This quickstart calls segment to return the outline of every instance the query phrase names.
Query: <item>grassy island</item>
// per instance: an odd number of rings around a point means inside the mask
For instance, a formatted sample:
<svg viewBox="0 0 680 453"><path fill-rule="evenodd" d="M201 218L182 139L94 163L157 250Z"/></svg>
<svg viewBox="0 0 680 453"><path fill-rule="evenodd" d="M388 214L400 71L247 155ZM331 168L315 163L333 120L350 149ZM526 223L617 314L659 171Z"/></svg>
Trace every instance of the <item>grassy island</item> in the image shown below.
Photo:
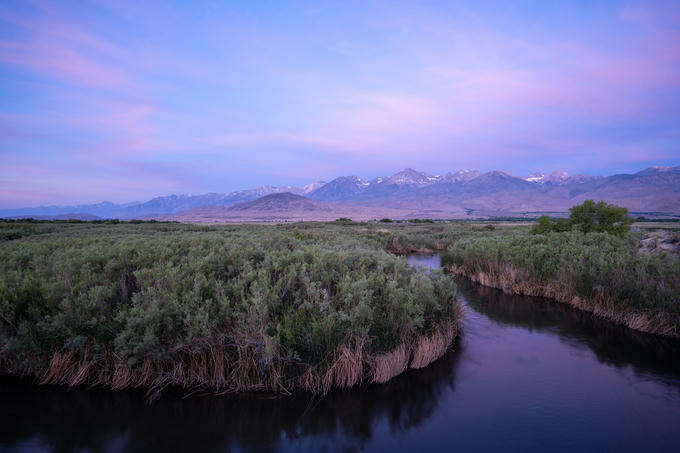
<svg viewBox="0 0 680 453"><path fill-rule="evenodd" d="M96 224L5 224L0 224L0 368L5 372L38 377L42 382L72 385L100 385L118 389L136 387L159 390L167 386L203 387L221 391L269 390L284 393L300 388L323 393L334 387L350 387L363 382L384 382L410 368L422 368L444 354L457 334L462 312L451 279L440 274L428 275L410 267L405 260L385 251L397 236L381 228L336 224L263 225Z"/></svg>
<svg viewBox="0 0 680 453"><path fill-rule="evenodd" d="M452 242L442 257L442 265L450 272L468 277L481 284L501 289L507 293L548 297L640 331L674 337L680 337L680 259L678 255L680 232L667 231L654 234L627 231L630 221L612 222L609 210L622 217L619 207L586 201L583 205L572 208L572 220L559 219L554 222L544 215L530 232L524 231L502 236L468 237ZM592 210L594 220L588 219L583 208ZM597 212L598 207L604 209L604 215Z"/></svg>

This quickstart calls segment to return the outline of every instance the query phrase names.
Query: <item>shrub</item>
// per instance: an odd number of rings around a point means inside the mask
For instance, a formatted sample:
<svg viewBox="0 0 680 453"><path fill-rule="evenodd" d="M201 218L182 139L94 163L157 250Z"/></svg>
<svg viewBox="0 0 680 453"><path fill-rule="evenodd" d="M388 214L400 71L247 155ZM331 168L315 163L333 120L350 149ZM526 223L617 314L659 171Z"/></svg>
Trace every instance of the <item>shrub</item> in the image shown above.
<svg viewBox="0 0 680 453"><path fill-rule="evenodd" d="M421 337L434 335L443 323L458 323L460 313L452 280L434 272L431 276L409 266L406 260L384 252L381 236L334 225L222 226L133 223L23 225L17 234L28 233L18 241L3 241L0 254L0 366L16 372L50 376L49 382L89 382L100 382L121 387L171 381L179 385L206 385L236 389L264 388L279 390L300 385L317 390L319 376L325 376L340 349L372 358L403 346L409 350ZM86 374L65 373L80 363L89 363ZM229 376L217 379L215 369L205 367L217 367ZM0 231L16 231L16 224L5 224ZM112 381L115 369L121 381Z"/></svg>
<svg viewBox="0 0 680 453"><path fill-rule="evenodd" d="M537 224L532 228L531 233L534 234L544 234L548 233L552 231L552 223L550 217L547 215L541 215L538 219Z"/></svg>
<svg viewBox="0 0 680 453"><path fill-rule="evenodd" d="M571 222L568 220L564 218L557 218L551 226L552 227L552 231L560 233L564 232L571 231L572 227Z"/></svg>
<svg viewBox="0 0 680 453"><path fill-rule="evenodd" d="M680 259L663 255L637 253L638 238L629 236L622 238L608 233L596 232L585 234L575 231L557 234L552 232L538 235L515 234L503 237L474 238L468 237L453 243L442 257L442 264L446 266L455 265L460 273L473 276L483 273L499 285L543 295L547 284L564 292L565 298L577 295L591 300L602 294L610 303L607 309L630 314L642 314L651 318L670 319L664 326L674 326L671 333L679 336L680 316Z"/></svg>

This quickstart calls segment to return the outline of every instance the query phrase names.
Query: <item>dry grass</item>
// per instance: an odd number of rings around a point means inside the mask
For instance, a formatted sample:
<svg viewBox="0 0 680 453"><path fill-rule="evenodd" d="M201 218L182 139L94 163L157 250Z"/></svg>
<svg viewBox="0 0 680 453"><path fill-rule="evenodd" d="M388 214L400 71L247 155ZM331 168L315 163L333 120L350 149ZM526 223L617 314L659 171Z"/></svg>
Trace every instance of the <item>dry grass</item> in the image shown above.
<svg viewBox="0 0 680 453"><path fill-rule="evenodd" d="M363 367L363 352L365 341L356 339L353 349L342 344L338 349L336 359L326 372L323 380L325 389L329 389L332 386L347 388L351 387L359 383L362 377Z"/></svg>
<svg viewBox="0 0 680 453"><path fill-rule="evenodd" d="M71 386L81 385L83 383L87 381L90 371L94 367L94 363L89 359L89 351L86 350L82 358L79 362L75 369L75 372L72 374L68 383Z"/></svg>
<svg viewBox="0 0 680 453"><path fill-rule="evenodd" d="M113 373L111 379L110 385L112 389L121 389L128 388L132 386L132 369L124 359L116 355L113 369Z"/></svg>
<svg viewBox="0 0 680 453"><path fill-rule="evenodd" d="M445 354L457 334L458 327L452 323L445 323L436 329L434 333L428 337L421 337L417 343L413 351L410 367L416 369L423 368L436 360Z"/></svg>
<svg viewBox="0 0 680 453"><path fill-rule="evenodd" d="M491 264L489 272L477 271L471 275L461 266L451 265L446 267L447 271L459 275L463 275L482 285L499 289L508 294L536 296L549 298L561 303L565 303L575 308L595 315L638 331L660 335L675 337L679 336L678 327L670 315L665 313L659 313L654 315L627 311L625 307L615 304L613 299L607 295L605 291L599 291L594 297L588 298L580 297L569 279L559 277L555 280L546 284L530 277L529 272L507 263Z"/></svg>
<svg viewBox="0 0 680 453"><path fill-rule="evenodd" d="M410 350L404 343L395 348L392 352L380 355L375 360L371 381L373 383L384 383L407 370L408 368L410 357Z"/></svg>
<svg viewBox="0 0 680 453"><path fill-rule="evenodd" d="M389 249L391 253L397 254L398 255L402 255L406 252L404 248L399 241L400 240L396 237L395 237L392 242L391 248Z"/></svg>
<svg viewBox="0 0 680 453"><path fill-rule="evenodd" d="M325 394L333 388L349 388L365 383L384 383L404 372L409 368L422 368L436 360L446 352L458 332L458 324L447 321L433 329L432 335L414 338L411 345L403 343L390 352L374 356L368 355L370 344L366 338L355 338L339 346L333 354L316 366L303 366L293 363L285 363L277 354L269 360L263 360L259 350L261 346L258 340L243 335L228 345L216 345L207 340L199 340L189 349L177 351L175 357L170 361L158 362L147 359L136 366L131 366L125 357L114 354L104 354L96 358L88 351L79 356L71 352L53 352L45 366L23 373L40 377L41 383L74 386L85 385L107 387L113 389L148 388L150 398L155 398L165 387L202 388L221 392L270 391L288 393L295 388L300 388L319 394ZM286 366L299 368L301 372L294 378L285 379L282 369ZM3 370L19 374L14 365L4 359ZM457 319L462 319L462 313L457 313Z"/></svg>
<svg viewBox="0 0 680 453"><path fill-rule="evenodd" d="M52 356L48 366L41 382L43 384L65 384L70 381L69 376L72 372L72 353L66 353L64 354L56 352Z"/></svg>
<svg viewBox="0 0 680 453"><path fill-rule="evenodd" d="M332 357L318 365L306 367L295 379L285 381L282 371L283 364L279 356L266 363L259 359L254 342L243 341L232 344L227 348L203 342L200 350L192 352L187 350L179 351L172 361L156 363L148 359L138 366L131 366L124 357L113 354L94 360L87 350L80 358L71 353L54 352L43 369L37 369L26 374L39 376L43 384L104 386L112 389L147 388L152 398L158 395L161 390L169 386L184 388L203 388L218 391L237 392L265 390L288 393L294 388L301 388L319 394L325 394L333 388L349 388L365 383L384 383L404 372L409 368L422 368L441 357L448 349L458 332L458 324L447 321L435 329L431 335L416 338L412 346L401 344L390 352L371 357L366 354L369 345L366 339L356 338L347 344L340 345ZM4 369L16 373L8 363L4 363Z"/></svg>
<svg viewBox="0 0 680 453"><path fill-rule="evenodd" d="M445 251L449 244L447 243L436 240L433 243L433 245L437 251Z"/></svg>

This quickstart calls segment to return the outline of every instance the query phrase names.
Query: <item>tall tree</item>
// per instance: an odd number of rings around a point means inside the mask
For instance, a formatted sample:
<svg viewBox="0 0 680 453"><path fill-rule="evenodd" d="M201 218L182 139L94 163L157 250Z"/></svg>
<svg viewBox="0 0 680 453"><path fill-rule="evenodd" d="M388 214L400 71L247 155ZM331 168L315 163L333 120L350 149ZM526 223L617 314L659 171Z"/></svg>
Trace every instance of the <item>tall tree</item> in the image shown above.
<svg viewBox="0 0 680 453"><path fill-rule="evenodd" d="M584 233L593 232L604 232L612 234L622 235L629 230L632 219L626 215L629 213L627 208L609 204L602 200L596 203L594 200L585 200L583 204L574 206L570 210L570 223Z"/></svg>

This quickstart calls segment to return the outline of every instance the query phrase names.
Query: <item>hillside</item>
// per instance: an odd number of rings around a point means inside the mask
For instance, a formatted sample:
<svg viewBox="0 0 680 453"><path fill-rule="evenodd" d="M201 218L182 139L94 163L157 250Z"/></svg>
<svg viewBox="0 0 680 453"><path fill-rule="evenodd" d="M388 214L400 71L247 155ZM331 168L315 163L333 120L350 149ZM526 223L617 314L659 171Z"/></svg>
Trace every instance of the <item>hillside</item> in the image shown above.
<svg viewBox="0 0 680 453"><path fill-rule="evenodd" d="M342 205L340 204L316 202L301 196L289 193L271 194L252 201L244 202L228 207L220 206L205 206L173 214L158 217L159 220L172 220L186 222L243 222L294 221L311 220L328 221L344 217L351 218L355 220L368 220L377 218L388 217L400 218L413 216L413 212L409 210Z"/></svg>
<svg viewBox="0 0 680 453"><path fill-rule="evenodd" d="M271 194L251 201L239 203L226 209L226 211L238 212L255 211L321 211L326 212L333 209L325 204L313 201L302 196L287 192L279 194Z"/></svg>

